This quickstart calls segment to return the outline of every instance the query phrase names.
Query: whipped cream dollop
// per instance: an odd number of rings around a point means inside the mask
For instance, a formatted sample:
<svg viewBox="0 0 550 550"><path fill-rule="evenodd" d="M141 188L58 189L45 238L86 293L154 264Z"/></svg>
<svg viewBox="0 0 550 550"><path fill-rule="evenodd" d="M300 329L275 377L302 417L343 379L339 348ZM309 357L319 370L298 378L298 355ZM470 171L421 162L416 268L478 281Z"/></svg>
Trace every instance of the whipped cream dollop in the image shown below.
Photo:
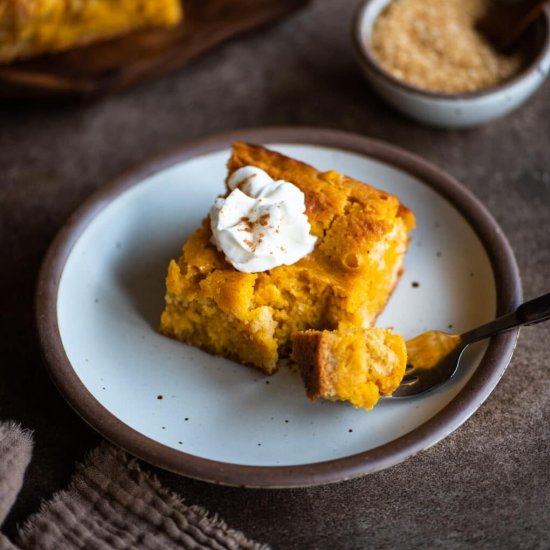
<svg viewBox="0 0 550 550"><path fill-rule="evenodd" d="M217 198L210 212L212 240L230 263L238 270L244 272L262 272L281 265L291 265L311 252L315 245L316 237L310 234L311 227L305 212L305 197L303 192L292 183L282 180L274 180L263 170L253 166L245 166L233 172L228 181L228 185L231 191L226 198Z"/></svg>

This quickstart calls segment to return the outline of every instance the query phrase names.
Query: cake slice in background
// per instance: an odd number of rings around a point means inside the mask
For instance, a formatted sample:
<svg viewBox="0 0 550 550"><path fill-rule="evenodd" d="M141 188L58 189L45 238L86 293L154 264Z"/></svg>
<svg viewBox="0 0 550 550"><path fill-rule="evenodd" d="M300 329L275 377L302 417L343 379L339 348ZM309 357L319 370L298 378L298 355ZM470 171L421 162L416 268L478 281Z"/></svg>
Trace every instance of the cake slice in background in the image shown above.
<svg viewBox="0 0 550 550"><path fill-rule="evenodd" d="M119 36L139 29L151 27L169 27L178 24L182 17L181 0L0 0L0 63L61 51L74 47Z"/></svg>

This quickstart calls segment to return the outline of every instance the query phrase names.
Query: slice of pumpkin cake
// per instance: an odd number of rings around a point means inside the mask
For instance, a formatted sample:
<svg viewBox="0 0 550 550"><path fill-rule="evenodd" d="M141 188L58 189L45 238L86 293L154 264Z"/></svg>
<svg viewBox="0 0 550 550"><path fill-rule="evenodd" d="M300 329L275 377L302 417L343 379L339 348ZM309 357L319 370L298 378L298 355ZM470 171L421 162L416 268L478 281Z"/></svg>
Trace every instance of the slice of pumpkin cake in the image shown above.
<svg viewBox="0 0 550 550"><path fill-rule="evenodd" d="M182 18L181 0L0 0L0 63L5 63L20 59L56 52L112 38L145 28L172 27L178 24Z"/></svg>
<svg viewBox="0 0 550 550"><path fill-rule="evenodd" d="M166 282L166 306L161 318L161 333L213 353L255 366L269 374L276 369L279 358L290 354L291 334L309 329L332 330L345 326L360 328L370 327L384 307L402 272L409 232L414 227L414 216L396 197L334 171L322 172L304 163L260 146L235 143L228 165L227 194L218 198L204 222L188 239L179 260L170 262Z"/></svg>

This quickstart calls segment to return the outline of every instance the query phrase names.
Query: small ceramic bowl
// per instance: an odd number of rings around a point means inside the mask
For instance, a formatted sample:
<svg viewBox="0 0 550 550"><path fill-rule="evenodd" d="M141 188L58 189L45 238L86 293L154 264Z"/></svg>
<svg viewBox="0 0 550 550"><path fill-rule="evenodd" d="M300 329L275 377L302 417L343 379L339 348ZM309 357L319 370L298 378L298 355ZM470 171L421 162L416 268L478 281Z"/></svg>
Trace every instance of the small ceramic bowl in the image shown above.
<svg viewBox="0 0 550 550"><path fill-rule="evenodd" d="M391 0L366 0L359 7L354 20L352 33L356 55L364 74L376 92L392 106L416 120L435 126L447 128L464 128L476 126L508 114L526 101L542 84L550 71L550 7L546 7L535 27L530 33L528 46L532 52L530 61L522 71L512 79L500 85L476 92L462 93L441 93L429 91L406 83L394 77L379 64L371 48L370 37L374 23L378 16Z"/></svg>

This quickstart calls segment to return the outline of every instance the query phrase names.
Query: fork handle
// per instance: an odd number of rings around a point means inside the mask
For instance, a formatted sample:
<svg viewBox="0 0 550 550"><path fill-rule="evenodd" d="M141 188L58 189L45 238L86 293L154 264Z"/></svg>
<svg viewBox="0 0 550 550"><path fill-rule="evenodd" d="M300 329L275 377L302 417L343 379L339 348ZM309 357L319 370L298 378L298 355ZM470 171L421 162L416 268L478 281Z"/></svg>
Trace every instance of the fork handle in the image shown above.
<svg viewBox="0 0 550 550"><path fill-rule="evenodd" d="M519 320L525 325L531 325L550 319L550 292L548 294L538 297L519 306L516 311L516 314Z"/></svg>
<svg viewBox="0 0 550 550"><path fill-rule="evenodd" d="M531 325L548 320L550 319L550 293L544 295L529 301L522 304L513 312L500 317L489 323L488 323L461 335L461 340L466 345L513 329L525 325Z"/></svg>

